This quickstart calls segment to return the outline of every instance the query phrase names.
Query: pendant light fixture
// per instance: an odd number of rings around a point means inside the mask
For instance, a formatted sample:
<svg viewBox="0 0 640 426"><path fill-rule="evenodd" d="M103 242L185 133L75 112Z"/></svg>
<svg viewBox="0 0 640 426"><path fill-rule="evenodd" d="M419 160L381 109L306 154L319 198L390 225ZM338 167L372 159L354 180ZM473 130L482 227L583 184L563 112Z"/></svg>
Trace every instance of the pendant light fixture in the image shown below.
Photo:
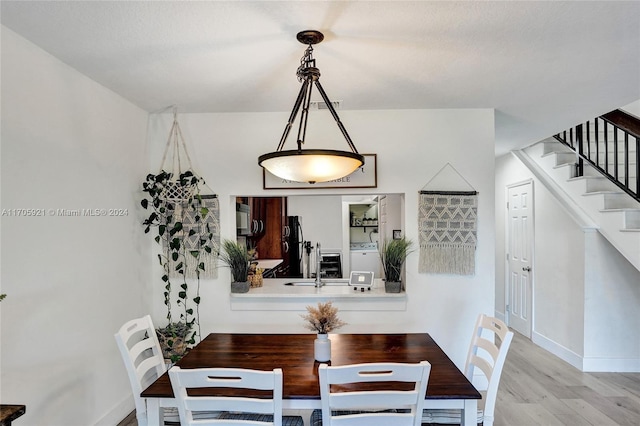
<svg viewBox="0 0 640 426"><path fill-rule="evenodd" d="M303 44L308 45L297 71L297 76L302 85L281 139L276 151L261 155L258 159L258 164L274 175L287 180L312 183L329 181L341 178L348 175L364 164L364 156L358 152L327 95L320 84L320 71L315 65L315 60L312 56L314 45L319 43L325 38L321 32L313 30L308 30L297 33L297 40ZM303 149L305 140L311 94L314 84L317 89L352 151L344 151L324 149ZM297 149L291 150L283 150L286 140L299 112L302 107L297 138Z"/></svg>

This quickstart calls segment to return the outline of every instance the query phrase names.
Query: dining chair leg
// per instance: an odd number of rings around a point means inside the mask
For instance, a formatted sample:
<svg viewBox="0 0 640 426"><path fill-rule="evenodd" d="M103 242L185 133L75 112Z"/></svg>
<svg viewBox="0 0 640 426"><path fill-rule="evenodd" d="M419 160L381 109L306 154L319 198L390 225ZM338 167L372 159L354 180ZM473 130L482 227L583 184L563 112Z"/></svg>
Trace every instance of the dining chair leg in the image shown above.
<svg viewBox="0 0 640 426"><path fill-rule="evenodd" d="M462 411L462 421L461 426L477 426L477 404L478 406L477 400L473 399L469 399L464 401L464 408Z"/></svg>
<svg viewBox="0 0 640 426"><path fill-rule="evenodd" d="M163 412L160 407L157 399L151 398L147 400L147 426L153 426L160 425L164 423Z"/></svg>

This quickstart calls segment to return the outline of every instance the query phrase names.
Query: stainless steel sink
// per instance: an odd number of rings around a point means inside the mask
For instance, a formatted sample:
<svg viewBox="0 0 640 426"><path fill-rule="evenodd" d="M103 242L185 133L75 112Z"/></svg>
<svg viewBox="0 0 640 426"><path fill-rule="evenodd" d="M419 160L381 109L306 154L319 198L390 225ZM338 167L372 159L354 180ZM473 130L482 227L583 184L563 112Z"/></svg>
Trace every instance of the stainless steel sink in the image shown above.
<svg viewBox="0 0 640 426"><path fill-rule="evenodd" d="M331 279L329 280L323 280L322 283L323 286L349 286L349 279ZM315 281L311 280L312 281L295 281L284 283L285 286L315 286Z"/></svg>
<svg viewBox="0 0 640 426"><path fill-rule="evenodd" d="M309 282L303 281L305 282L289 282L283 284L286 286L314 286L315 284L315 282Z"/></svg>

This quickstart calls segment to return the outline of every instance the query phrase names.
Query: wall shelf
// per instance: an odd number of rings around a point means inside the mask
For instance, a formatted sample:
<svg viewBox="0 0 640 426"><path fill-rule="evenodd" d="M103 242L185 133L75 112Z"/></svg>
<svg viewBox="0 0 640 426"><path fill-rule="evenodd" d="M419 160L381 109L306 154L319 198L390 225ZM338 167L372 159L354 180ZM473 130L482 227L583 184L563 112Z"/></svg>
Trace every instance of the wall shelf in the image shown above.
<svg viewBox="0 0 640 426"><path fill-rule="evenodd" d="M367 233L366 232L366 228L378 228L378 227L377 223L376 225L350 225L350 228L363 228L363 232Z"/></svg>

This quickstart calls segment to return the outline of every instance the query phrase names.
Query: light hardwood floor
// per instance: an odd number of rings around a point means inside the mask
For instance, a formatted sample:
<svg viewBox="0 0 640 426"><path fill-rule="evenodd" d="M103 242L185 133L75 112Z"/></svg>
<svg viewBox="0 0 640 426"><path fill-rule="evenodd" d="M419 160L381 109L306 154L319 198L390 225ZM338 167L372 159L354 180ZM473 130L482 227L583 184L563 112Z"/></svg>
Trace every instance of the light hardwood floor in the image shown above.
<svg viewBox="0 0 640 426"><path fill-rule="evenodd" d="M600 426L611 425L640 426L640 373L583 373L575 368L534 344L526 338L516 333L505 364L497 400L494 426L553 426L557 425L576 426ZM134 412L117 426L137 426Z"/></svg>
<svg viewBox="0 0 640 426"><path fill-rule="evenodd" d="M613 425L640 426L640 373L583 373L536 345L526 338L516 333L506 361L496 403L495 426L514 425L543 425L547 426L560 425L592 425L596 426Z"/></svg>

